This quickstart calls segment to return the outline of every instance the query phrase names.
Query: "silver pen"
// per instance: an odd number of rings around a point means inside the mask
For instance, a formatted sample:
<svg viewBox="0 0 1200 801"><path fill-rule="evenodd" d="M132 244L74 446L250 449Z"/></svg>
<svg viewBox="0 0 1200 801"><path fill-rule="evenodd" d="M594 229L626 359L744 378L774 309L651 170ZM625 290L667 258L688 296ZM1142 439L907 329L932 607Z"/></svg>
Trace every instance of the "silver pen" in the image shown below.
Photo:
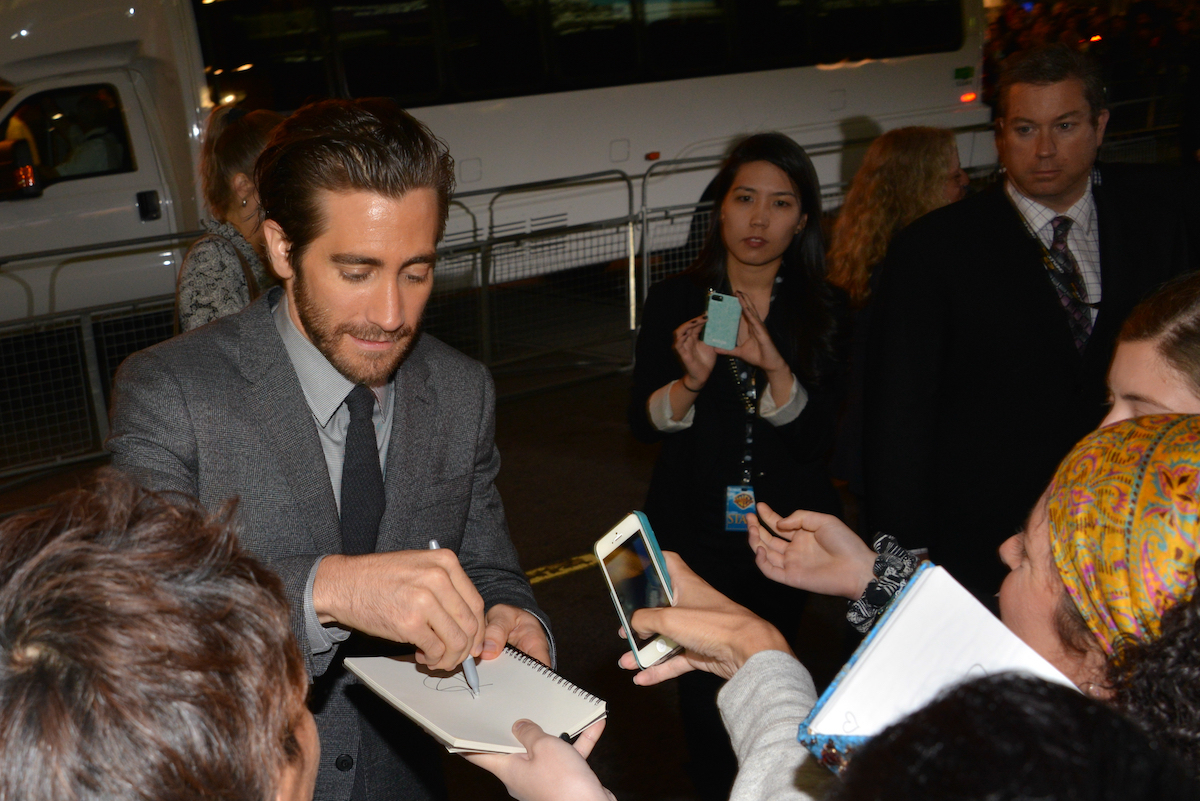
<svg viewBox="0 0 1200 801"><path fill-rule="evenodd" d="M468 654L461 666L466 682L473 698L480 694L480 683L474 658ZM429 550L439 550L440 546L436 539L430 539L429 544Z"/></svg>

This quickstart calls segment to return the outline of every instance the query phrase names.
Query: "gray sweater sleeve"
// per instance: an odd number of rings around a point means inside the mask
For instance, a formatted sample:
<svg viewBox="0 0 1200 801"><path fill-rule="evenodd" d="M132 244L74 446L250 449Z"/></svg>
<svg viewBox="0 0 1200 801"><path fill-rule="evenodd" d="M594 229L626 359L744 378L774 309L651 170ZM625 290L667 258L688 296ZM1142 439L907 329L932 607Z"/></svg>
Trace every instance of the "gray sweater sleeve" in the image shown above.
<svg viewBox="0 0 1200 801"><path fill-rule="evenodd" d="M188 331L244 308L250 299L242 264L234 247L228 240L214 236L206 236L196 242L185 256L179 279L177 294L180 330Z"/></svg>
<svg viewBox="0 0 1200 801"><path fill-rule="evenodd" d="M740 768L729 801L809 801L822 798L835 778L832 772L819 764L797 740L799 723L811 710L818 698L811 676L797 659L780 651L763 651L751 657L718 694L718 704Z"/></svg>

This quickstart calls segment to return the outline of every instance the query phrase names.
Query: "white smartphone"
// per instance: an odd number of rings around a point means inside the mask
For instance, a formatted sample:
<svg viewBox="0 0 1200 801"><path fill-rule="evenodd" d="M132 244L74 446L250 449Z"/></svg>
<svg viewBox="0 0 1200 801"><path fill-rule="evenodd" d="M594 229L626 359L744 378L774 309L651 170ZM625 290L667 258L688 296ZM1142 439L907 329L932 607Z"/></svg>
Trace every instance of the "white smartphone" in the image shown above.
<svg viewBox="0 0 1200 801"><path fill-rule="evenodd" d="M642 608L674 606L674 599L662 555L648 521L641 512L632 512L595 543L594 552L601 567L612 598L639 668L647 668L679 652L681 648L669 638L657 636L649 640L638 637L629 622L634 612Z"/></svg>

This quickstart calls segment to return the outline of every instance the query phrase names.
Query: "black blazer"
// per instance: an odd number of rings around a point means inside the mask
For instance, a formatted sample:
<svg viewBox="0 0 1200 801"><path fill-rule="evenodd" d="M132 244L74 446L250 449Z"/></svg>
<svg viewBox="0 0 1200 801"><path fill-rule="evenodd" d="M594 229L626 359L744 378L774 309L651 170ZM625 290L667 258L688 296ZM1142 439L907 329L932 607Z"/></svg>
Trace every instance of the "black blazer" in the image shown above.
<svg viewBox="0 0 1200 801"><path fill-rule="evenodd" d="M725 358L720 357L708 382L696 399L694 423L686 430L666 435L655 429L648 418L647 401L652 393L684 372L673 350L673 333L679 325L705 312L706 293L686 273L655 283L648 295L637 343L628 421L635 436L646 442L664 441L652 478L645 509L661 545L697 559L718 550L750 566L754 558L743 537L723 530L726 485L740 483L742 456L745 450L745 413L742 397ZM806 386L810 401L796 420L778 427L757 417L754 425L753 474L756 496L784 515L799 507L839 514L840 502L829 477L826 461L833 439L833 422L836 399L829 374L821 386ZM765 322L773 337L778 338L773 311ZM767 386L760 373L759 391Z"/></svg>
<svg viewBox="0 0 1200 801"><path fill-rule="evenodd" d="M1189 245L1191 212L1181 186L1164 170L1134 165L1104 165L1094 191L1100 235L1102 299L1092 335L1082 355L1075 349L1065 313L1046 274L1039 249L1001 185L924 216L894 238L884 265L869 334L865 392L865 472L870 527L893 534L909 547L928 545L932 557L982 597L994 594L1005 572L995 553L1000 543L1020 528L1065 454L1103 418L1106 397L1105 378L1118 330L1135 304L1162 282L1195 266L1194 243Z"/></svg>

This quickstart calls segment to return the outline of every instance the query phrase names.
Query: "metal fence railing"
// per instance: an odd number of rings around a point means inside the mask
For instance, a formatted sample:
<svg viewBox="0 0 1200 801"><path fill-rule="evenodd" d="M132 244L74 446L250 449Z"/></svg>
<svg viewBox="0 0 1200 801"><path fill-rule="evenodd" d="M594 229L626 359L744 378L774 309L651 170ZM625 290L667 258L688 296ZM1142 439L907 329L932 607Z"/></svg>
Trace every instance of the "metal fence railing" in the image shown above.
<svg viewBox="0 0 1200 801"><path fill-rule="evenodd" d="M99 454L108 430L108 404L113 376L122 360L134 352L170 337L173 329L174 296L164 296L131 303L60 313L0 326L0 478L44 467L89 459Z"/></svg>
<svg viewBox="0 0 1200 801"><path fill-rule="evenodd" d="M486 239L472 209L462 201L473 193L456 196L454 211L470 217L469 231L440 249L435 290L425 311L424 329L490 366L495 373L518 369L518 363L553 354L566 354L565 364L608 370L629 366L637 295L635 282L636 228L631 180L623 173L614 171L472 194L491 194ZM0 324L0 478L98 457L108 430L108 406L116 367L131 353L171 337L174 329L174 297L170 295L100 307L60 312ZM607 182L624 184L622 216L597 222L505 233L492 212L499 196L587 188ZM163 242L193 239L199 234L188 234L2 257L0 264L104 253Z"/></svg>

